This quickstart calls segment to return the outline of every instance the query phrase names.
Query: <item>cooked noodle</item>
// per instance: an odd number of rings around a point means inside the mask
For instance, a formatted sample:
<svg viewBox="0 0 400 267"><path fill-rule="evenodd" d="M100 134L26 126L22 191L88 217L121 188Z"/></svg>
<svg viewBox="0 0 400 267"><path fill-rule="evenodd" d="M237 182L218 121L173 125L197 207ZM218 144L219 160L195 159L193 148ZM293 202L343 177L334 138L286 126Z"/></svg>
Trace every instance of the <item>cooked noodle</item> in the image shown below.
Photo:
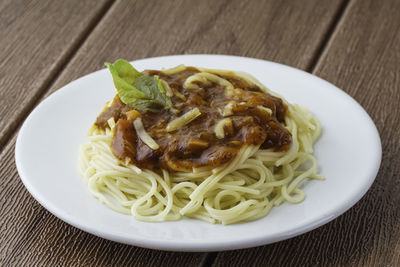
<svg viewBox="0 0 400 267"><path fill-rule="evenodd" d="M202 167L195 169L191 172L170 172L163 170L157 173L148 169L141 169L128 162L123 162L114 156L111 149L111 145L113 134L112 129L102 130L93 126L88 136L90 142L81 146L79 161L81 174L86 178L89 190L96 198L114 210L122 213L131 215L141 221L155 221L178 220L184 216L198 219L213 223L229 224L255 220L268 214L272 207L277 206L286 201L292 203L298 203L304 200L305 194L300 188L302 182L308 179L324 179L321 175L317 174L317 161L312 155L314 143L320 134L321 128L319 122L305 109L296 105L291 105L285 102L288 108L285 119L285 126L292 135L292 142L289 149L284 152L275 152L271 149L264 150L252 145L243 146L236 157L229 162L216 168ZM253 78L240 76L255 83L264 91L269 91ZM198 75L191 80L202 79L208 75Z"/></svg>

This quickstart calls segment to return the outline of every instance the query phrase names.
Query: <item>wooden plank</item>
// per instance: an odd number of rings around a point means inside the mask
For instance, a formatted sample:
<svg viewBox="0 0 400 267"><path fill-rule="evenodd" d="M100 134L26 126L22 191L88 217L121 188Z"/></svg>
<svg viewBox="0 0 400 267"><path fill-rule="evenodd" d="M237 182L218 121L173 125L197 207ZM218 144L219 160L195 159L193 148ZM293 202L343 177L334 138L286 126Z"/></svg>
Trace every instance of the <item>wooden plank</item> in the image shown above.
<svg viewBox="0 0 400 267"><path fill-rule="evenodd" d="M114 5L88 38L48 92L52 92L73 79L103 67L103 61L112 61L118 58L134 59L169 54L196 53L217 53L243 55L274 60L305 69L313 60L313 54L317 51L337 12L340 8L341 1L329 1L309 0L304 4L300 4L296 1L271 1L250 2L245 5L239 0L226 2L208 1L181 1L134 2L119 2ZM213 257L207 258L205 253L167 253L127 246L104 240L85 233L72 227L57 219L42 208L32 199L19 180L13 161L15 136L0 155L0 161L5 163L0 166L0 234L0 247L0 265L10 264L15 265L123 265L200 265L211 262Z"/></svg>
<svg viewBox="0 0 400 267"><path fill-rule="evenodd" d="M42 1L16 0L5 0L0 3L0 108L0 148L27 114L54 77L58 73L69 57L76 49L87 33L110 5L110 0L92 1L56 1L46 0Z"/></svg>
<svg viewBox="0 0 400 267"><path fill-rule="evenodd" d="M205 53L238 55L270 60L293 66L298 68L305 69L310 65L333 20L343 1L325 1L307 0L302 2L296 1L274 1L270 0L253 2L239 1L185 1L158 1L154 4L124 1L115 6L98 27L97 31L92 35L54 85L50 92L83 75L104 67L104 61L113 61L119 58L130 60L173 54L201 54ZM158 12L152 12L156 6Z"/></svg>
<svg viewBox="0 0 400 267"><path fill-rule="evenodd" d="M400 22L399 18L400 2L395 0L377 1L355 0L348 8L344 16L316 67L315 74L337 85L356 99L368 112L376 124L381 136L383 151L383 158L381 167L375 182L364 198L349 211L329 224L302 236L279 243L252 249L219 253L214 266L240 266L244 265L265 266L332 266L400 266L400 158L398 153L400 149L400 63Z"/></svg>

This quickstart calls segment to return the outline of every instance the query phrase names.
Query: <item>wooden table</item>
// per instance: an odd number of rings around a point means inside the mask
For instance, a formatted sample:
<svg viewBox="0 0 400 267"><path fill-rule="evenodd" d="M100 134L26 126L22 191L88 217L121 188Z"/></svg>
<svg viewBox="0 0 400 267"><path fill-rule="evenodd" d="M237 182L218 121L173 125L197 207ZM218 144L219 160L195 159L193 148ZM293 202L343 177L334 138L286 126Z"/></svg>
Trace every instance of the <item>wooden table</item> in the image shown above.
<svg viewBox="0 0 400 267"><path fill-rule="evenodd" d="M112 1L106 0L90 1L72 0L68 1L2 0L0 5L0 266L46 265L91 266L160 266L188 265L193 266L253 266L339 265L400 266L400 52L400 0L368 0L240 1ZM102 68L103 62L123 58L131 60L164 55L193 53L231 54L271 60L299 68L332 82L356 99L368 112L376 124L382 139L383 153L382 165L376 180L364 198L350 210L332 222L309 233L278 243L250 249L213 253L180 253L159 251L124 245L99 238L75 228L54 217L34 200L20 181L14 162L15 141L19 128L30 111L48 95L78 77Z"/></svg>

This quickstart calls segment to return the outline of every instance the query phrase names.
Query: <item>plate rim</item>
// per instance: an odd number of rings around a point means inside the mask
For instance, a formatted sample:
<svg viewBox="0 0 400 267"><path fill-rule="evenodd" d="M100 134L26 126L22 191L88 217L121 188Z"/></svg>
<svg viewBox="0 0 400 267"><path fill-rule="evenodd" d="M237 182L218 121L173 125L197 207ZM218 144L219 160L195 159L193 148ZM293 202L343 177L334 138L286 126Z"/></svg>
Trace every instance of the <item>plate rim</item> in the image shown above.
<svg viewBox="0 0 400 267"><path fill-rule="evenodd" d="M375 163L373 175L366 177L368 180L358 192L356 196L336 208L330 215L315 221L310 225L299 227L292 231L284 235L277 233L271 234L266 238L245 238L240 242L236 244L227 244L227 241L222 241L216 240L212 243L208 242L200 242L194 243L189 240L180 240L178 244L175 240L163 239L161 243L159 239L143 238L137 236L133 241L132 237L126 238L88 228L85 224L75 220L67 215L59 211L53 204L46 201L44 197L40 195L30 183L27 175L21 165L21 157L22 149L20 144L23 137L26 123L45 101L50 101L59 94L64 93L70 84L86 78L87 76L104 71L104 68L87 74L64 85L48 96L35 107L26 118L18 133L15 148L15 161L19 176L25 187L29 192L44 208L63 221L75 227L99 237L121 243L153 249L176 251L204 252L230 250L253 247L273 243L291 238L306 233L326 224L344 213L357 203L366 193L374 181L379 171L382 157L382 148L379 133L372 119L362 106L353 98L344 91L333 84L315 75L293 67L268 60L239 56L216 54L188 54L186 55L172 55L139 59L131 62L136 62L169 58L174 57L222 57L231 58L249 61L257 61L275 65L281 68L288 68L292 70L303 74L328 85L324 90L331 90L337 93L339 92L361 111L368 120L375 136L375 145L379 153L375 154Z"/></svg>

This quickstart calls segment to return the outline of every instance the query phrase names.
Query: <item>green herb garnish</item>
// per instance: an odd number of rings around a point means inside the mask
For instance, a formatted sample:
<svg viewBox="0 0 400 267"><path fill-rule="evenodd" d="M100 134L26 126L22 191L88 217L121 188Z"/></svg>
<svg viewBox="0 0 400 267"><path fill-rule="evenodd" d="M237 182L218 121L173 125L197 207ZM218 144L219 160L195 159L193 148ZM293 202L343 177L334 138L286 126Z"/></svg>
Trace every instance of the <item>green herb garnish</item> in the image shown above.
<svg viewBox="0 0 400 267"><path fill-rule="evenodd" d="M155 112L159 111L165 108L169 108L172 106L170 98L167 95L161 81L157 75L151 76L143 74L138 71L127 61L120 59L113 64L106 62L105 64L111 72L115 86L121 101L130 107L142 111L149 110Z"/></svg>

